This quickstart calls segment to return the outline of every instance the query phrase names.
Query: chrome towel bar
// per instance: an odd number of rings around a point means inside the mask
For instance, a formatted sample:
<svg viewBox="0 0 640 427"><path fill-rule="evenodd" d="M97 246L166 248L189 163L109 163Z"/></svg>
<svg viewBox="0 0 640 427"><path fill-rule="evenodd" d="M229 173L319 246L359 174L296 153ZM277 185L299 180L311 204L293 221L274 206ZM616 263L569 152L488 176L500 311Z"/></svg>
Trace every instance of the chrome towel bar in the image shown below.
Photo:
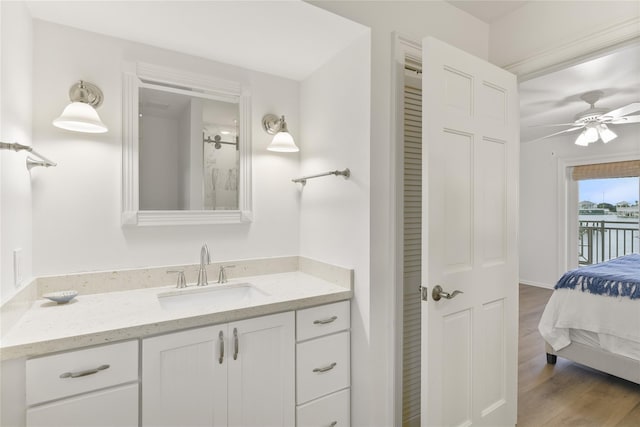
<svg viewBox="0 0 640 427"><path fill-rule="evenodd" d="M347 168L341 171L339 170L330 171L323 173L312 175L302 177L291 180L295 183L300 183L305 186L307 180L310 179L324 176L333 175L337 176L341 175L346 179L350 177L350 170Z"/></svg>

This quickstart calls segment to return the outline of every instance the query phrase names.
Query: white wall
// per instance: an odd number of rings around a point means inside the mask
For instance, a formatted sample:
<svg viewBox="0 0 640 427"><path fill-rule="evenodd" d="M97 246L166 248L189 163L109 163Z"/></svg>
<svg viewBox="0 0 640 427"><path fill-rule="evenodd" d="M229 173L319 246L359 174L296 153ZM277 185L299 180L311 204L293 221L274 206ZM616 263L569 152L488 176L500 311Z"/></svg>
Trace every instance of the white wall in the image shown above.
<svg viewBox="0 0 640 427"><path fill-rule="evenodd" d="M31 82L33 70L32 51L33 40L32 33L32 22L26 6L20 2L0 2L1 36L1 76L0 141L28 145L32 144L31 118L32 106L32 89ZM31 202L32 188L32 180L25 166L26 152L0 151L0 303L8 300L17 290L14 286L13 249L22 248L22 284L27 283L32 275L32 206ZM37 185L45 171L32 170L33 184ZM39 149L39 144L33 144Z"/></svg>
<svg viewBox="0 0 640 427"><path fill-rule="evenodd" d="M392 380L394 344L391 333L394 326L394 273L392 267L395 256L391 249L392 213L394 209L393 180L391 165L392 153L390 119L395 114L391 109L392 32L397 31L419 40L426 36L433 36L484 59L488 58L489 46L489 30L488 25L445 2L437 1L414 2L404 1L309 1L313 4L371 28L371 147L370 168L371 174L370 189L370 263L369 318L370 354L375 355L371 360L370 371L366 379L368 388L371 392L368 402L356 402L352 408L354 425L386 426L395 424L392 404L395 398Z"/></svg>
<svg viewBox="0 0 640 427"><path fill-rule="evenodd" d="M34 140L42 151L58 163L58 167L41 171L33 189L34 272L37 276L77 272L198 262L200 245L206 242L211 250L213 261L298 254L299 241L297 188L289 181L299 170L297 155L275 155L265 150L270 138L261 128L260 119L265 112L285 114L293 129L298 128L299 83L198 58L35 20L34 25L34 71L33 88L38 97L33 109ZM249 86L252 93L252 109L254 222L247 224L211 226L120 228L121 194L122 74L124 61L139 61L217 76L224 79L240 81ZM59 114L68 102L67 93L70 86L80 78L95 83L103 90L105 99L98 112L109 129L109 133L96 135L72 133L51 126L51 120Z"/></svg>
<svg viewBox="0 0 640 427"><path fill-rule="evenodd" d="M521 199L520 204L520 281L523 283L552 288L559 278L559 273L566 270L566 266L562 265L561 248L558 243L558 234L562 232L563 226L557 212L563 207L559 205L558 193L563 182L558 181L558 164L574 161L597 162L608 157L627 157L636 159L640 157L640 130L637 125L622 125L615 128L619 137L606 145L599 142L586 147L579 147L574 144L575 136L558 137L522 144L521 151L520 184Z"/></svg>
<svg viewBox="0 0 640 427"><path fill-rule="evenodd" d="M369 231L370 185L370 37L368 32L305 80L301 86L301 117L302 131L297 141L301 151L301 175L308 175L333 170L351 169L351 178L329 176L309 180L305 186L298 185L300 196L300 255L355 269L354 284L355 297L352 302L351 323L352 392L351 397L354 425L371 425L372 420L366 416L371 400L378 393L370 387L370 279L369 275L370 245Z"/></svg>

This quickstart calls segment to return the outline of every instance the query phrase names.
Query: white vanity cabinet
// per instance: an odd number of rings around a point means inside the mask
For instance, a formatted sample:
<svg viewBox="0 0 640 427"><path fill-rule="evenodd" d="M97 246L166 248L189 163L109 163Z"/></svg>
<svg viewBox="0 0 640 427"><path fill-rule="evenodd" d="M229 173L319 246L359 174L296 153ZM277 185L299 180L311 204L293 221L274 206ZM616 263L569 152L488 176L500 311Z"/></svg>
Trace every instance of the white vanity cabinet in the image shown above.
<svg viewBox="0 0 640 427"><path fill-rule="evenodd" d="M142 426L290 426L294 424L295 412L295 361L294 312L287 312L224 324L183 331L144 339L142 345Z"/></svg>
<svg viewBox="0 0 640 427"><path fill-rule="evenodd" d="M349 300L330 304L297 311L296 316L297 333L296 367L296 426L301 427L324 426L341 427L350 425L350 310Z"/></svg>
<svg viewBox="0 0 640 427"><path fill-rule="evenodd" d="M103 426L121 427L138 425L138 340L34 358L26 361L26 427L43 426L76 426L80 427Z"/></svg>

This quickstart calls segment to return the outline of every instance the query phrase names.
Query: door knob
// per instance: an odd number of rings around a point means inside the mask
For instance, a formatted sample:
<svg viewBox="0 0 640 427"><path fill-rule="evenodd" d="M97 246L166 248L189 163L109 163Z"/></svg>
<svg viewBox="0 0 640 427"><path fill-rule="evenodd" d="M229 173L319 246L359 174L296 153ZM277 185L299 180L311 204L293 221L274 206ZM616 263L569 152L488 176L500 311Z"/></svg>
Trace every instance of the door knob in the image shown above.
<svg viewBox="0 0 640 427"><path fill-rule="evenodd" d="M432 298L434 301L438 301L442 298L449 299L451 299L460 294L464 292L457 290L455 290L451 293L445 292L441 286L437 285L433 288L432 293Z"/></svg>

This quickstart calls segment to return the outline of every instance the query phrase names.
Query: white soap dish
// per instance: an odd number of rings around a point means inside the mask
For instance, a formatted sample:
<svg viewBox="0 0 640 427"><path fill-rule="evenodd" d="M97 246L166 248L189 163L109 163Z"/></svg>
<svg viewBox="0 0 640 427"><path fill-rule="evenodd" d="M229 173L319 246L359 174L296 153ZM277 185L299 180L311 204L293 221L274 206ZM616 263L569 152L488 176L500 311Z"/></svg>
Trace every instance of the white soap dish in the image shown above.
<svg viewBox="0 0 640 427"><path fill-rule="evenodd" d="M55 302L59 304L63 304L67 303L77 296L78 292L74 290L67 290L63 291L48 293L43 295L43 298L45 298Z"/></svg>

